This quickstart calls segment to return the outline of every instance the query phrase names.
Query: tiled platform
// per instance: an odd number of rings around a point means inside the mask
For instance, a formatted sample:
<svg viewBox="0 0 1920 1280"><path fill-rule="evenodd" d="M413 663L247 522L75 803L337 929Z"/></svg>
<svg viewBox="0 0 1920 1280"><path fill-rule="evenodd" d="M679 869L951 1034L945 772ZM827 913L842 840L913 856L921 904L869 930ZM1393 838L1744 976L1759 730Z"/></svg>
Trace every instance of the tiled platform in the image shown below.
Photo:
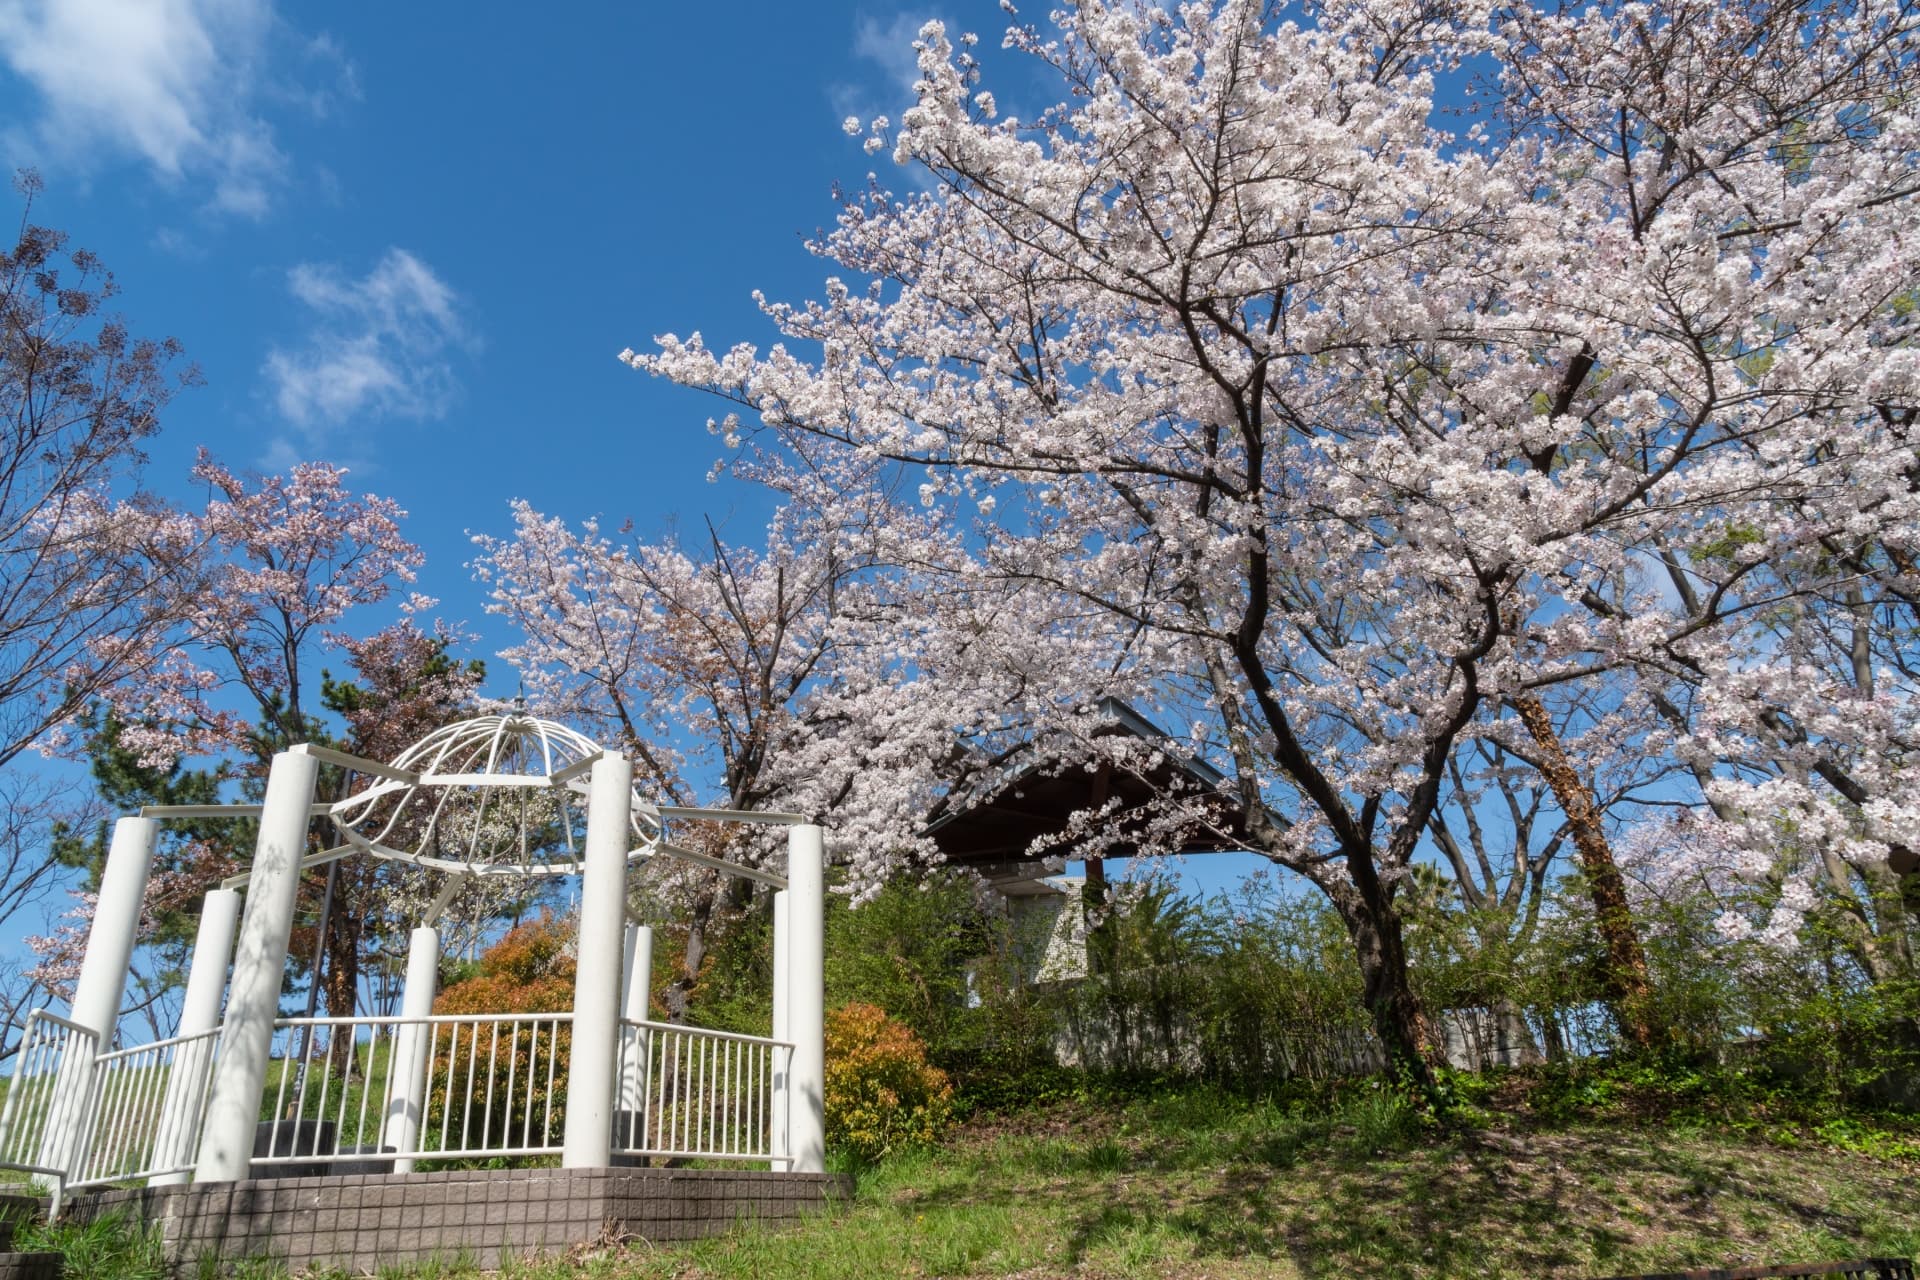
<svg viewBox="0 0 1920 1280"><path fill-rule="evenodd" d="M85 1220L113 1211L132 1212L147 1224L159 1223L180 1273L192 1275L199 1258L210 1256L232 1261L270 1256L294 1270L330 1264L361 1272L396 1263L462 1258L489 1269L508 1259L554 1253L613 1234L662 1242L703 1237L749 1221L776 1223L816 1210L852 1190L845 1177L755 1171L613 1168L604 1169L514 1169L259 1180L79 1194L69 1212Z"/></svg>

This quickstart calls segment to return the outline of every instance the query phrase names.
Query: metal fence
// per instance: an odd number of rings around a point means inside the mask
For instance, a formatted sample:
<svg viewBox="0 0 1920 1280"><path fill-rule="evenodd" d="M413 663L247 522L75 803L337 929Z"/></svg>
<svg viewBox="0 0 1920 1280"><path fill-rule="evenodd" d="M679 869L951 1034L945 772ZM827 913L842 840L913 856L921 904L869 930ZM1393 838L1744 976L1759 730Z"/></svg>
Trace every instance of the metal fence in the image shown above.
<svg viewBox="0 0 1920 1280"><path fill-rule="evenodd" d="M192 1167L221 1034L216 1030L103 1053L94 1057L89 1108L91 1133L70 1185L78 1187L185 1172Z"/></svg>
<svg viewBox="0 0 1920 1280"><path fill-rule="evenodd" d="M789 1042L649 1021L623 1020L613 1150L621 1156L768 1161L784 1165L787 1150L780 1127L785 1112L776 1105L776 1090L784 1085L793 1048Z"/></svg>
<svg viewBox="0 0 1920 1280"><path fill-rule="evenodd" d="M99 1038L90 1028L39 1009L28 1014L0 1116L0 1164L51 1180L56 1208L76 1153L83 1149L91 1110L93 1062Z"/></svg>
<svg viewBox="0 0 1920 1280"><path fill-rule="evenodd" d="M544 1157L562 1153L572 1027L570 1012L418 1017L290 1018L277 1021L251 1163L257 1176L331 1172L409 1172L417 1162ZM0 1165L46 1177L57 1189L184 1176L193 1168L220 1047L220 1030L98 1053L94 1032L69 1020L38 1010L28 1017L0 1116ZM793 1045L772 1039L652 1022L626 1021L621 1028L611 1145L618 1159L677 1158L786 1162L780 1100Z"/></svg>
<svg viewBox="0 0 1920 1280"><path fill-rule="evenodd" d="M564 1100L572 1017L570 1013L283 1019L275 1023L278 1046L267 1081L268 1121L263 1122L253 1164L268 1167L355 1163L367 1170L410 1171L415 1156L448 1159L533 1156L559 1153L564 1124Z"/></svg>

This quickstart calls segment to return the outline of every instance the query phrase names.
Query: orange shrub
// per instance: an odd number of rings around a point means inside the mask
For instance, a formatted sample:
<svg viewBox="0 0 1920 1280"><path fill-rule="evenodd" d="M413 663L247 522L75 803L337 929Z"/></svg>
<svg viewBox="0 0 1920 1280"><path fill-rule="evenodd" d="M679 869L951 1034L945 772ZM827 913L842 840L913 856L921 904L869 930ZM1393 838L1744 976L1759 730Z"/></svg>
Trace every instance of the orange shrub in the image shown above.
<svg viewBox="0 0 1920 1280"><path fill-rule="evenodd" d="M903 1149L927 1145L937 1140L951 1122L953 1090L944 1072L928 1064L923 1044L911 1029L872 1004L850 1003L826 1014L825 1110L826 1136L829 1147L849 1151L861 1159L872 1160Z"/></svg>
<svg viewBox="0 0 1920 1280"><path fill-rule="evenodd" d="M430 1073L425 1140L435 1147L443 1134L449 1146L497 1147L547 1137L556 1143L564 1130L566 1066L571 1037L570 1026L541 1023L502 1028L498 1035L458 1025L437 1032ZM480 955L477 974L444 988L434 1003L435 1014L563 1013L572 1007L576 966L572 953L575 925L547 914L514 928Z"/></svg>
<svg viewBox="0 0 1920 1280"><path fill-rule="evenodd" d="M576 965L569 951L576 933L573 923L544 914L513 929L480 954L476 975L446 987L435 1001L436 1014L484 1013L559 1012L571 1009Z"/></svg>

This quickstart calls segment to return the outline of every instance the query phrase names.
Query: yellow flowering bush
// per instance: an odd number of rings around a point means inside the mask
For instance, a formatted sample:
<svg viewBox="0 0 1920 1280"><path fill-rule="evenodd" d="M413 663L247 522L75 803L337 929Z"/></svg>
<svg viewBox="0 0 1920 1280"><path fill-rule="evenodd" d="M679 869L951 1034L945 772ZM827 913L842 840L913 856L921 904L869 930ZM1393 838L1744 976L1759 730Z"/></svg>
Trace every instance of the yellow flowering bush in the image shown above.
<svg viewBox="0 0 1920 1280"><path fill-rule="evenodd" d="M952 1087L945 1073L927 1062L924 1045L911 1029L872 1004L850 1003L826 1014L825 1113L827 1142L831 1149L848 1151L863 1160L873 1160L902 1149L927 1145L937 1140L952 1121Z"/></svg>

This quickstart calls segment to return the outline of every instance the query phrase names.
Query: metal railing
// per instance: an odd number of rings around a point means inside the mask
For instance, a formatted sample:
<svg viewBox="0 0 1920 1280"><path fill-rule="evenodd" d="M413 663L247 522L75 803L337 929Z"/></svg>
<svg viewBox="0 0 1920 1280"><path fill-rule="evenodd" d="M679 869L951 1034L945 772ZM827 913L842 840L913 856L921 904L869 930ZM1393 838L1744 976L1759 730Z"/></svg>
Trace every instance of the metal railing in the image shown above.
<svg viewBox="0 0 1920 1280"><path fill-rule="evenodd" d="M775 1089L789 1071L793 1044L771 1039L648 1021L622 1020L613 1151L622 1156L785 1161L785 1145L776 1129Z"/></svg>
<svg viewBox="0 0 1920 1280"><path fill-rule="evenodd" d="M279 1019L252 1161L257 1176L325 1171L408 1172L419 1161L553 1156L562 1153L572 1027L571 1013ZM58 1197L71 1188L185 1175L195 1162L220 1046L219 1029L100 1053L92 1030L43 1010L28 1017L0 1113L0 1165L49 1179ZM790 1068L793 1045L772 1039L647 1021L623 1021L617 1051L612 1147L617 1156L787 1162L778 1095Z"/></svg>
<svg viewBox="0 0 1920 1280"><path fill-rule="evenodd" d="M274 1026L282 1048L268 1077L268 1114L253 1161L256 1166L327 1164L351 1161L410 1171L414 1156L442 1159L545 1155L560 1152L571 1013L279 1019Z"/></svg>
<svg viewBox="0 0 1920 1280"><path fill-rule="evenodd" d="M56 1210L76 1154L84 1149L92 1113L91 1100L94 1061L99 1037L92 1029L40 1009L28 1014L0 1115L0 1165L51 1179Z"/></svg>
<svg viewBox="0 0 1920 1280"><path fill-rule="evenodd" d="M89 1106L91 1139L84 1150L75 1150L77 1172L68 1185L79 1187L180 1173L192 1169L220 1038L219 1028L100 1054L94 1056Z"/></svg>

